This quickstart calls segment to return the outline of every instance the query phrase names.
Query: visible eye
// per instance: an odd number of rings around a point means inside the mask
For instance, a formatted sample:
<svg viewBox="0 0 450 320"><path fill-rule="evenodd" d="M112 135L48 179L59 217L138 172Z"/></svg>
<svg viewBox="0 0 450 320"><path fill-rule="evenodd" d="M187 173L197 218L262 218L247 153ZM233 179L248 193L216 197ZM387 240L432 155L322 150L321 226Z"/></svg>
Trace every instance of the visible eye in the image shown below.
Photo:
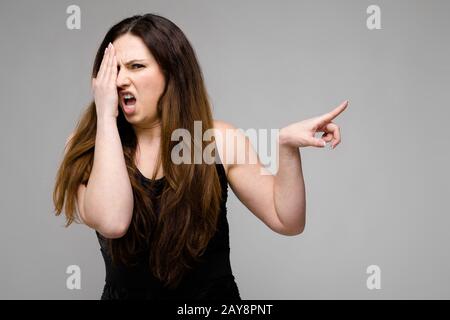
<svg viewBox="0 0 450 320"><path fill-rule="evenodd" d="M139 64L132 64L132 69L134 69L144 67L143 65Z"/></svg>

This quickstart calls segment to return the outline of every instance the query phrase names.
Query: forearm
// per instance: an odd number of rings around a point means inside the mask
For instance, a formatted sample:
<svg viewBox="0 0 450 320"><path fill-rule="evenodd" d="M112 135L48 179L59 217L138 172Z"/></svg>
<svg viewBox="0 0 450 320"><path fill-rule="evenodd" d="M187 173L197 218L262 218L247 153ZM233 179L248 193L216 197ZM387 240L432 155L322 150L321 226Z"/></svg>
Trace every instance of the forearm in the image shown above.
<svg viewBox="0 0 450 320"><path fill-rule="evenodd" d="M274 178L274 197L275 209L282 224L294 232L302 232L305 225L306 206L305 193L305 188L301 163L301 156L298 147L289 146L286 142L285 138L280 131L279 142L279 155L278 170Z"/></svg>
<svg viewBox="0 0 450 320"><path fill-rule="evenodd" d="M102 229L109 233L113 233L117 230L126 230L131 220L133 209L133 195L130 181L127 170L121 142L115 118L100 119L97 122L97 129L93 165L86 190L84 206L86 214L86 218L90 225L98 230Z"/></svg>

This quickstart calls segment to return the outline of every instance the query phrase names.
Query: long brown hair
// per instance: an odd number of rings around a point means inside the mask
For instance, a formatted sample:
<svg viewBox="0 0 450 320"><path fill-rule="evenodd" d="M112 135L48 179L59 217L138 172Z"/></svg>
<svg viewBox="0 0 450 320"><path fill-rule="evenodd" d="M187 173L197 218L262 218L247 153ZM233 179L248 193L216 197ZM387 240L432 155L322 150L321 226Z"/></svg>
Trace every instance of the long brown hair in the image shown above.
<svg viewBox="0 0 450 320"><path fill-rule="evenodd" d="M131 125L125 118L120 107L117 123L130 180L133 190L134 204L132 221L125 236L118 239L107 239L110 252L114 263L120 262L129 265L135 255L144 247L148 246L150 271L168 287L176 287L187 270L191 268L205 250L209 241L216 231L221 199L221 188L218 174L214 165L203 164L183 164L175 165L170 158L172 148L179 142L170 140L173 130L180 128L188 129L192 136L191 146L194 146L194 121L201 121L203 134L207 129L213 128L211 109L202 74L194 51L185 35L174 23L163 17L151 14L133 16L123 20L112 27L107 33L96 54L91 77L96 77L100 66L105 48L117 38L127 33L140 37L150 51L161 68L167 83L157 105L157 110L161 123L161 141L158 162L162 167L166 178L160 200L159 214L155 213L154 202L148 191L139 180L135 160L137 144L137 138ZM57 173L53 196L56 215L60 215L64 208L66 218L66 227L80 219L76 215L76 194L80 184L87 184L93 164L97 121L95 102L93 100L83 113L65 150L65 154ZM206 146L203 140L202 147Z"/></svg>

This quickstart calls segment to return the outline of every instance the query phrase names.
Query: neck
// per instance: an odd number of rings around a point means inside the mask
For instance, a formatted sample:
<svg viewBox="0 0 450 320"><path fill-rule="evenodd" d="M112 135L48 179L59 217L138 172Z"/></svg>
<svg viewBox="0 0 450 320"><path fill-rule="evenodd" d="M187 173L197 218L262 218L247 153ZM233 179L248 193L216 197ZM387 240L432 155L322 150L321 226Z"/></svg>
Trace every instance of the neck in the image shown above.
<svg viewBox="0 0 450 320"><path fill-rule="evenodd" d="M161 136L161 123L159 119L148 125L135 125L133 126L137 139L138 143L141 145L146 145L155 143L155 142L160 140Z"/></svg>

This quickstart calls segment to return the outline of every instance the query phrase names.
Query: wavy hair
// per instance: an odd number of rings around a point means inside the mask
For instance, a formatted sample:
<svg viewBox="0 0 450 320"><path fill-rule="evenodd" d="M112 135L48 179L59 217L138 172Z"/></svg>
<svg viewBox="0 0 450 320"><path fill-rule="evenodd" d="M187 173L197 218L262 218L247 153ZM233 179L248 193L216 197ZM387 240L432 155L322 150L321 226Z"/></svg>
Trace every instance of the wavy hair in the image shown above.
<svg viewBox="0 0 450 320"><path fill-rule="evenodd" d="M120 106L117 120L117 124L127 168L133 191L134 203L132 219L126 234L120 239L107 239L108 246L113 263L133 264L133 258L144 247L150 248L148 259L151 273L168 287L174 288L178 285L184 275L201 256L216 231L221 199L221 190L219 178L215 166L207 164L175 164L170 160L171 151L178 142L170 140L173 130L180 128L188 129L192 136L191 146L194 146L194 121L201 121L203 133L213 127L211 108L200 67L193 49L183 32L170 20L154 14L132 16L121 21L112 27L105 36L97 52L92 71L92 78L96 77L99 70L105 48L117 38L127 33L140 37L159 65L165 77L165 88L157 104L157 111L161 124L161 139L157 167L162 166L166 182L160 195L159 215L155 208L155 200L138 179L138 172L135 162L137 143L137 138L131 125L126 119ZM73 222L80 222L76 212L76 195L80 184L87 184L93 164L97 121L95 102L93 100L83 112L70 140L66 146L64 155L56 176L53 197L55 213L58 217L64 209L67 227ZM201 142L204 148L206 142Z"/></svg>

